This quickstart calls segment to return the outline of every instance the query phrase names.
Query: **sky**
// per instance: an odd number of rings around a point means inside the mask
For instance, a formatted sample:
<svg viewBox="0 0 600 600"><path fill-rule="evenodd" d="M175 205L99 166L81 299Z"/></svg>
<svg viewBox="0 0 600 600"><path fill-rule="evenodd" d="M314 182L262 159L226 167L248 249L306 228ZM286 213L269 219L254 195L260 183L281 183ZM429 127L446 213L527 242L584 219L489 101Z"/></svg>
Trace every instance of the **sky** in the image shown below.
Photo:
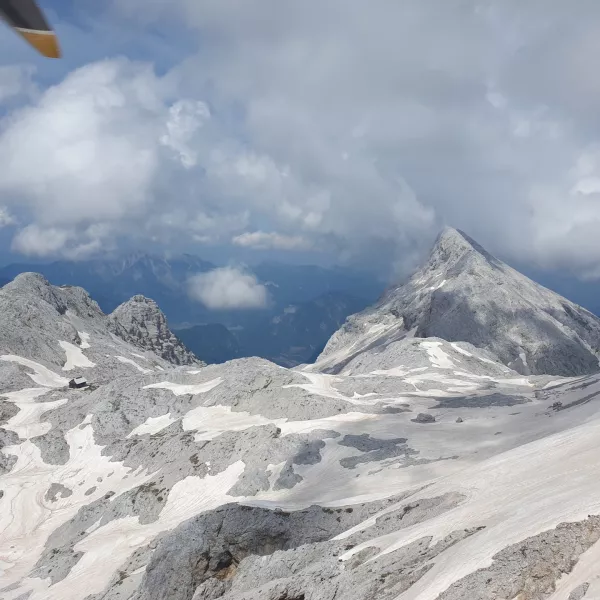
<svg viewBox="0 0 600 600"><path fill-rule="evenodd" d="M0 33L0 251L7 257L83 259L129 248L193 253L210 259L259 256L287 261L350 265L402 276L416 265L444 224L462 229L496 255L529 268L596 281L600 276L600 5L596 0L403 0L105 0L39 0L60 37L64 58L56 62L39 57L5 26Z"/></svg>

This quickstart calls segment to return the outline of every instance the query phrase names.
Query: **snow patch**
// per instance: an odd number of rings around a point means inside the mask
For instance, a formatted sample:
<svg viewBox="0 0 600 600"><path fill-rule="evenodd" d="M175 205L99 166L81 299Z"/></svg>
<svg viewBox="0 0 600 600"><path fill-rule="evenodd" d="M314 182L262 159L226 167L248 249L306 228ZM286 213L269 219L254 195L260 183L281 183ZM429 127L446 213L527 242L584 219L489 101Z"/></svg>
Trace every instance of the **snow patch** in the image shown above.
<svg viewBox="0 0 600 600"><path fill-rule="evenodd" d="M472 354L458 346L456 343L451 343L452 348L461 354L467 357L473 357L473 354Z"/></svg>
<svg viewBox="0 0 600 600"><path fill-rule="evenodd" d="M340 381L340 379L330 375L315 373L311 373L302 371L301 374L311 382L307 384L291 384L283 386L283 389L298 388L303 389L312 394L328 398L338 399L351 404L361 406L374 404L382 400L372 400L373 394L367 394L363 396L356 394L352 397L346 396L339 392L333 385L336 381Z"/></svg>
<svg viewBox="0 0 600 600"><path fill-rule="evenodd" d="M455 491L467 496L467 500L455 508L429 520L360 544L341 557L346 560L364 548L375 547L382 551L371 560L406 546L411 543L429 536L433 545L451 533L473 527L486 526L483 530L451 547L436 558L431 569L406 592L398 596L398 600L434 600L453 584L479 569L488 568L492 563L492 557L506 547L556 527L559 523L585 520L588 515L600 513L600 456L598 452L598 441L600 434L600 419L510 450L453 475L440 479L429 486L425 492L404 499L403 503L441 496Z"/></svg>
<svg viewBox="0 0 600 600"><path fill-rule="evenodd" d="M383 370L377 370L370 373L372 375L381 376L400 377L404 377L411 373L417 373L427 371L429 367L424 367L412 368L408 369L403 366L400 366L389 369Z"/></svg>
<svg viewBox="0 0 600 600"><path fill-rule="evenodd" d="M69 371L78 368L91 368L97 366L83 354L81 347L75 346L75 345L65 341L60 341L59 344L66 354L66 362L62 369L64 371Z"/></svg>
<svg viewBox="0 0 600 600"><path fill-rule="evenodd" d="M600 563L600 542L597 542L582 555L571 572L562 576L558 581L556 585L556 591L547 600L569 600L572 591L583 584L588 584L590 585L585 596L586 599L591 600L596 599L600 597L600 577L598 566Z"/></svg>
<svg viewBox="0 0 600 600"><path fill-rule="evenodd" d="M29 440L17 445L5 447L1 452L18 457L12 471L2 477L3 496L0 500L0 552L2 571L2 586L8 586L21 582L15 597L33 590L30 599L47 600L54 598L82 598L88 595L81 585L87 586L87 580L58 596L50 595L47 590L48 580L26 578L40 557L51 533L75 516L81 507L89 504L110 492L119 495L148 481L151 476L126 468L122 463L113 461L112 457L102 455L103 448L95 443L91 423L92 414L82 423L64 434L69 447L69 461L64 465L49 465L42 460L39 448ZM62 484L73 493L68 497L62 497L51 503L45 500L45 494L53 483ZM30 416L29 424L34 425L34 416ZM94 486L94 491L85 495Z"/></svg>
<svg viewBox="0 0 600 600"><path fill-rule="evenodd" d="M170 413L166 413L168 414L157 417L150 417L143 423L131 431L127 437L138 436L157 433L164 429L176 421L177 420L171 417Z"/></svg>
<svg viewBox="0 0 600 600"><path fill-rule="evenodd" d="M83 349L88 349L91 347L89 342L90 340L90 334L89 334L85 332L78 332L78 334L81 340L80 348Z"/></svg>
<svg viewBox="0 0 600 600"><path fill-rule="evenodd" d="M371 326L369 330L367 331L367 335L374 335L382 333L387 329L386 325L382 324L376 324Z"/></svg>
<svg viewBox="0 0 600 600"><path fill-rule="evenodd" d="M27 367L33 370L33 374L28 373L28 376L37 384L45 387L54 388L59 388L66 387L70 383L68 379L59 376L49 369L42 365L34 361L14 355L0 355L0 360L17 363Z"/></svg>
<svg viewBox="0 0 600 600"><path fill-rule="evenodd" d="M526 354L523 348L520 348L519 350L519 357L523 365L527 368L529 368L529 366L527 360Z"/></svg>
<svg viewBox="0 0 600 600"><path fill-rule="evenodd" d="M421 346L425 348L429 356L431 362L434 367L445 369L455 368L454 364L447 353L442 348L442 342L421 342Z"/></svg>
<svg viewBox="0 0 600 600"><path fill-rule="evenodd" d="M255 415L245 412L233 412L230 406L217 406L205 407L201 406L191 410L184 417L182 421L182 426L185 431L199 431L195 436L195 441L200 441L211 440L228 431L241 431L256 426L261 426L271 424L275 424L279 425L285 423L287 419L281 419L277 420L269 419L260 415Z"/></svg>
<svg viewBox="0 0 600 600"><path fill-rule="evenodd" d="M215 388L223 382L222 378L218 378L201 384L180 384L169 382L163 382L147 385L142 389L163 389L170 390L175 396L202 394L200 393L205 393Z"/></svg>
<svg viewBox="0 0 600 600"><path fill-rule="evenodd" d="M121 356L117 356L115 357L119 362L133 366L135 369L144 374L147 374L152 372L152 370L143 368L134 361L131 359Z"/></svg>
<svg viewBox="0 0 600 600"><path fill-rule="evenodd" d="M445 284L448 281L444 279L444 280L437 285L429 288L430 291L435 291L442 288Z"/></svg>
<svg viewBox="0 0 600 600"><path fill-rule="evenodd" d="M67 403L67 399L63 399L51 402L44 402L40 403L36 401L37 398L44 395L49 392L47 388L29 388L19 391L6 393L0 395L16 405L19 409L18 413L3 425L5 429L13 431L22 439L28 439L42 435L50 431L52 427L50 423L40 422L40 418L43 414Z"/></svg>
<svg viewBox="0 0 600 600"><path fill-rule="evenodd" d="M83 553L82 557L73 567L65 579L48 587L48 579L40 583L28 600L79 600L90 595L101 593L107 586L116 571L139 548L146 546L161 533L171 530L199 513L211 510L237 499L226 494L235 484L244 471L245 465L242 461L238 461L216 476L208 475L204 478L190 476L176 483L170 492L165 505L156 521L148 524L140 525L138 516L130 516L114 520L96 529L74 546L74 551Z"/></svg>

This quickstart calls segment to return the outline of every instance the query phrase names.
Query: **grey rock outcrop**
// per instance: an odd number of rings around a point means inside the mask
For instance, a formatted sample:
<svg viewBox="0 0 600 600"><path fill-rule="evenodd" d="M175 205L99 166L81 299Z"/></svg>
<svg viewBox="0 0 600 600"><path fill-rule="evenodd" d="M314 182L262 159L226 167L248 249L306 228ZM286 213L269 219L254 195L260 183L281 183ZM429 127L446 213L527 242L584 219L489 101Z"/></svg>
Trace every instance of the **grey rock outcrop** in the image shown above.
<svg viewBox="0 0 600 600"><path fill-rule="evenodd" d="M390 288L376 305L348 319L344 326L332 337L317 362L325 372L338 372L355 358L366 352L381 352L388 345L407 337L426 338L437 337L450 342L466 342L491 352L510 368L523 374L545 374L565 376L574 376L599 372L600 332L600 319L588 311L534 282L494 257L464 233L447 227L440 235L425 265L405 283Z"/></svg>
<svg viewBox="0 0 600 600"><path fill-rule="evenodd" d="M166 318L156 303L152 300L140 295L136 295L128 301L116 308L110 316L114 333L126 341L138 347L151 351L169 362L178 365L197 365L202 364L169 329Z"/></svg>
<svg viewBox="0 0 600 600"><path fill-rule="evenodd" d="M58 341L63 340L78 346L81 342L76 325L80 322L106 329L105 317L100 308L82 288L52 286L43 276L33 273L23 273L0 289L0 346L5 354L17 354L23 357L44 361L49 363L60 364L64 355L58 346Z"/></svg>
<svg viewBox="0 0 600 600"><path fill-rule="evenodd" d="M430 414L426 413L419 413L415 419L412 419L413 422L424 424L430 423L434 423L436 420L434 416Z"/></svg>

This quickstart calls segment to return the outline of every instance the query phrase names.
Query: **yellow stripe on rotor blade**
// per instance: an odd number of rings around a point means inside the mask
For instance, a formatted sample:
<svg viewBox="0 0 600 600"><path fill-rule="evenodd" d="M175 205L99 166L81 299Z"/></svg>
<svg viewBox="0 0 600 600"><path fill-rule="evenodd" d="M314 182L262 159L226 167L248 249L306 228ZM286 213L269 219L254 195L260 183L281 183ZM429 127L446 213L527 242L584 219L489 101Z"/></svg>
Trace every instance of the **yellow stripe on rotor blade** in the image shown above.
<svg viewBox="0 0 600 600"><path fill-rule="evenodd" d="M56 34L52 31L37 31L20 28L15 28L16 31L30 44L39 52L44 56L50 58L61 58L61 53Z"/></svg>

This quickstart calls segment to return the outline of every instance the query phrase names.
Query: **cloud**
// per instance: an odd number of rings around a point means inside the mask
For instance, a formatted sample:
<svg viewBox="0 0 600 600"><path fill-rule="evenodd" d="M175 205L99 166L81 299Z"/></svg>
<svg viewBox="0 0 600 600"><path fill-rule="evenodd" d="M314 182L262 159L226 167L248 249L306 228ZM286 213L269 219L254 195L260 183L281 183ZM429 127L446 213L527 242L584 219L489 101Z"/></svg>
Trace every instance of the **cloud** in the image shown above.
<svg viewBox="0 0 600 600"><path fill-rule="evenodd" d="M34 101L6 117L0 130L0 197L28 211L32 222L15 238L14 249L32 254L72 254L74 248L83 245L90 251L121 235L151 237L154 222L164 217L164 199L181 173L194 165L194 151L187 143L210 116L205 105L199 101L173 98L174 90L166 80L157 76L150 65L122 59L102 61L77 69ZM199 209L183 202L179 206L186 214L179 220L188 228L199 215ZM43 231L40 242L33 240L33 232ZM91 244L90 235L96 236Z"/></svg>
<svg viewBox="0 0 600 600"><path fill-rule="evenodd" d="M172 149L184 167L188 169L194 167L197 163L197 157L190 143L193 139L194 134L202 126L203 122L210 119L210 112L208 108L204 103L186 100L175 103L169 110L169 118L166 125L167 132L160 137L160 143Z"/></svg>
<svg viewBox="0 0 600 600"><path fill-rule="evenodd" d="M37 92L37 87L33 81L34 68L30 66L20 65L5 65L0 67L0 105L16 99L31 98L35 96Z"/></svg>
<svg viewBox="0 0 600 600"><path fill-rule="evenodd" d="M0 229L6 227L17 224L16 218L11 214L9 210L5 207L0 206Z"/></svg>
<svg viewBox="0 0 600 600"><path fill-rule="evenodd" d="M28 256L44 257L59 254L69 259L74 260L86 259L96 254L101 250L108 253L114 248L108 240L109 233L103 225L93 224L86 229L75 233L68 228L54 227L43 227L36 224L31 224L18 231L13 239L11 247L13 251Z"/></svg>
<svg viewBox="0 0 600 600"><path fill-rule="evenodd" d="M27 255L36 256L45 256L56 252L64 247L69 240L69 232L56 228L42 229L35 225L29 225L20 231L13 240L12 249L17 252Z"/></svg>
<svg viewBox="0 0 600 600"><path fill-rule="evenodd" d="M192 276L189 281L189 293L192 299L202 302L208 308L214 310L239 309L254 309L267 308L269 296L265 286L259 283L255 276L233 267L224 267L209 272Z"/></svg>
<svg viewBox="0 0 600 600"><path fill-rule="evenodd" d="M113 58L84 65L46 89L34 94L10 94L26 103L0 119L0 204L27 209L22 226L64 232L39 249L61 254L80 248L106 248L123 236L139 242L154 240L172 249L194 250L199 243L294 251L316 249L325 258L403 274L416 263L444 222L462 228L502 257L599 277L600 249L600 205L597 201L600 81L594 58L600 53L600 6L593 3L468 0L463 2L329 0L325 3L299 3L291 0L196 2L192 0L114 0L105 14L144 41L144 62ZM5 87L20 90L34 75L8 74L25 83ZM148 36L169 41L153 51ZM28 235L25 229L14 240L17 248ZM100 233L89 233L90 225L100 226Z"/></svg>
<svg viewBox="0 0 600 600"><path fill-rule="evenodd" d="M267 249L288 250L308 250L313 247L312 243L300 236L292 236L282 235L275 232L267 232L257 231L255 232L249 232L236 236L232 240L233 244L242 247L257 249Z"/></svg>

